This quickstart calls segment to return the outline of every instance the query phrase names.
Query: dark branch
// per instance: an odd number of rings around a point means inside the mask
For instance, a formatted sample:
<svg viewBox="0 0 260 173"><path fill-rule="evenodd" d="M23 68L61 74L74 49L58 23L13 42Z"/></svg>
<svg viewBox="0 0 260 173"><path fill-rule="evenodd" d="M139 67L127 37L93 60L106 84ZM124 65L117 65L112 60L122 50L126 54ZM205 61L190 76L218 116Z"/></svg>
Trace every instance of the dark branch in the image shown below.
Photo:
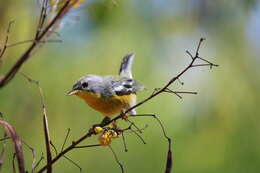
<svg viewBox="0 0 260 173"><path fill-rule="evenodd" d="M45 39L43 38L49 37L54 32L53 29L59 22L69 11L78 1L79 0L67 0L57 14L50 22L47 26L42 29L42 31L37 31L40 33L36 34L35 40L31 45L16 62L7 73L4 77L0 79L0 88L2 88L10 82L14 77L24 63L31 57L32 57L34 51L39 47L39 43ZM40 22L39 27L42 27L43 23L43 16ZM44 6L41 8L45 8ZM47 0L43 1L46 2ZM45 21L45 16L44 19Z"/></svg>

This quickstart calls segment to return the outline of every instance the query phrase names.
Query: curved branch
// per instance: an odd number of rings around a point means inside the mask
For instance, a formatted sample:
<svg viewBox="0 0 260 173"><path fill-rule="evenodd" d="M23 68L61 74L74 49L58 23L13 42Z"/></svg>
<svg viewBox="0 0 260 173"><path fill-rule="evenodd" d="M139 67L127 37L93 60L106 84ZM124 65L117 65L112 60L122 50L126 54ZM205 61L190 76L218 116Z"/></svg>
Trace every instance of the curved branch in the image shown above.
<svg viewBox="0 0 260 173"><path fill-rule="evenodd" d="M8 122L0 120L0 125L4 126L7 133L10 137L12 139L15 151L15 155L17 160L19 171L19 173L25 173L24 158L24 157L22 149L22 145L21 140L20 140L18 135L17 135L16 131Z"/></svg>

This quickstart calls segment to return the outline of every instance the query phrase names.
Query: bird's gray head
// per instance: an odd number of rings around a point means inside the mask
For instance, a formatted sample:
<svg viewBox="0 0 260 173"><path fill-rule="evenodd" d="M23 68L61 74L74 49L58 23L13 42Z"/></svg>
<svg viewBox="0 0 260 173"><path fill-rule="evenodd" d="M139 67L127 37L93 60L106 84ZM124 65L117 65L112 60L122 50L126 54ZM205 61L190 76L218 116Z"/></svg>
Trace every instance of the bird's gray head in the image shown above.
<svg viewBox="0 0 260 173"><path fill-rule="evenodd" d="M101 76L93 75L89 75L85 76L80 79L73 85L72 90L66 95L74 95L78 93L79 92L85 91L86 92L93 92L93 93L97 92L102 84L103 80Z"/></svg>

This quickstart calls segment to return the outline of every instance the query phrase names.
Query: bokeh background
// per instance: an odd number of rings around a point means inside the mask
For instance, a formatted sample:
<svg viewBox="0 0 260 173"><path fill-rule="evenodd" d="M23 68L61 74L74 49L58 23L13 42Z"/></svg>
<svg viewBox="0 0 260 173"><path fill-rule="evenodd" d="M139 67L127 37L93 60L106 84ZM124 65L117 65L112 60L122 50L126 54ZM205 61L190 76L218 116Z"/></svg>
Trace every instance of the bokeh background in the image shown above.
<svg viewBox="0 0 260 173"><path fill-rule="evenodd" d="M59 36L54 36L54 39L62 39L63 43L50 43L44 46L22 67L20 71L39 81L43 89L48 113L50 133L53 142L59 150L69 127L71 131L68 143L84 134L92 124L98 123L102 118L98 113L90 109L84 102L77 98L65 96L77 79L87 74L117 74L121 59L126 53L135 52L136 56L133 67L133 71L135 78L142 82L149 90L140 92L138 100L144 99L156 88L162 86L172 77L182 70L190 61L184 50L194 51L201 36L206 38L200 51L201 56L221 66L212 70L206 67L193 69L185 74L181 79L184 83L184 87L176 82L171 88L181 90L197 91L199 95L184 95L182 100L171 94L163 94L138 108L138 113L152 113L157 114L164 124L169 136L174 139L173 149L174 155L174 172L213 173L225 172L232 173L242 172L253 173L259 172L260 166L260 128L259 124L260 82L260 73L259 69L260 59L260 1L254 0L221 0L217 1L205 0L141 0L90 0L75 9L63 21L63 26L59 31ZM12 124L17 130L21 138L36 150L38 160L45 151L40 100L38 89L18 74L10 84L0 90L0 112L4 114L4 119ZM151 118L137 118L133 119L140 128L148 125L143 134L146 146L132 132L126 135L127 144L129 152L125 152L121 138L113 141L112 145L127 172L163 172L166 160L167 144L157 123ZM15 20L10 35L10 43L33 38L37 25L39 13L39 3L35 0L12 0L6 1L0 0L0 30L1 46L4 42L6 29L10 20ZM84 173L121 172L109 148L103 147L84 149L74 150L67 155L81 166ZM4 75L11 66L29 45L25 44L8 49L0 67L0 74ZM10 141L8 141L1 172L12 172L12 155L13 151ZM65 159L62 159L54 165L55 172L71 173L80 171ZM27 170L31 169L32 155L29 149L24 147ZM85 144L94 144L98 142L96 137L86 141Z"/></svg>

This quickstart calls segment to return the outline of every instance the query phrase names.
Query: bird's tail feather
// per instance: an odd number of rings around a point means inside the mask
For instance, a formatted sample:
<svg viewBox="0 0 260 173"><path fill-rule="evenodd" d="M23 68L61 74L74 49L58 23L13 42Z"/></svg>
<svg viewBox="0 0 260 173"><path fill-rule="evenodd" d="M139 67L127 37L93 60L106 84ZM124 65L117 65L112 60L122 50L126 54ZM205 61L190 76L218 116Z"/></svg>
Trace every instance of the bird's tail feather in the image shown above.
<svg viewBox="0 0 260 173"><path fill-rule="evenodd" d="M129 53L131 54L126 55L123 59L121 63L120 69L119 71L119 75L122 77L126 77L133 78L131 70L132 65L135 54L133 53Z"/></svg>

